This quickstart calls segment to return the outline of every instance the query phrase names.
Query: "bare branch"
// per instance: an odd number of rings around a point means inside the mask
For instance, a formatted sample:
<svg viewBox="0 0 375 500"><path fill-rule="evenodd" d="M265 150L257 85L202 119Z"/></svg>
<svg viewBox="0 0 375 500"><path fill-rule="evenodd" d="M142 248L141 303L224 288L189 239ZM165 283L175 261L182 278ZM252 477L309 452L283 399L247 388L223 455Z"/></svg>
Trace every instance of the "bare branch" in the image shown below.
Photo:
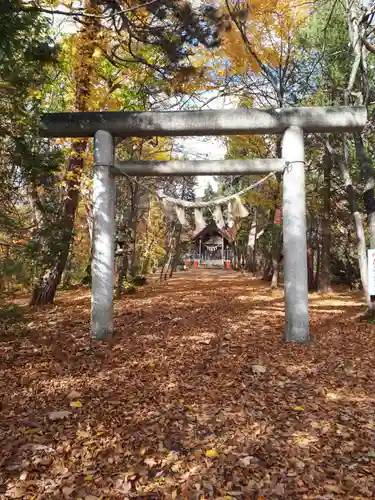
<svg viewBox="0 0 375 500"><path fill-rule="evenodd" d="M21 4L16 8L14 9L15 11L30 12L37 12L49 14L54 15L62 15L68 17L72 17L77 18L82 17L94 19L112 19L119 15L128 13L136 11L141 8L146 7L159 1L160 0L150 0L146 2L133 7L130 7L126 9L120 10L115 11L109 14L95 14L89 13L84 9L75 9L71 11L64 11L57 9L49 9L40 5L36 0L31 3Z"/></svg>

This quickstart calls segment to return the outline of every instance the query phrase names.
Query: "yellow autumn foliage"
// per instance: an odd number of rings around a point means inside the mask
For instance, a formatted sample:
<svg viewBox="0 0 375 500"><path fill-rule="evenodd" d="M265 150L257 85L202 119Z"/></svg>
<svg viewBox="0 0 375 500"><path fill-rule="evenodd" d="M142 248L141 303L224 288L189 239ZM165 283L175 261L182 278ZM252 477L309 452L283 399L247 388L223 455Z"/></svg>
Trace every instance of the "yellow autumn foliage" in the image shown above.
<svg viewBox="0 0 375 500"><path fill-rule="evenodd" d="M164 214L157 199L153 196L150 197L150 207L145 225L138 241L139 248L139 252L142 257L141 267L144 273L148 270L148 266L165 255L165 247L164 242L166 229L164 222Z"/></svg>
<svg viewBox="0 0 375 500"><path fill-rule="evenodd" d="M226 18L226 25L222 35L222 41L219 51L221 55L230 60L229 71L233 73L259 72L262 65L281 68L294 50L293 39L298 29L307 18L308 12L304 4L298 0L255 0L219 0L220 4L210 1L221 8L223 14ZM228 72L228 66L221 66L220 73Z"/></svg>

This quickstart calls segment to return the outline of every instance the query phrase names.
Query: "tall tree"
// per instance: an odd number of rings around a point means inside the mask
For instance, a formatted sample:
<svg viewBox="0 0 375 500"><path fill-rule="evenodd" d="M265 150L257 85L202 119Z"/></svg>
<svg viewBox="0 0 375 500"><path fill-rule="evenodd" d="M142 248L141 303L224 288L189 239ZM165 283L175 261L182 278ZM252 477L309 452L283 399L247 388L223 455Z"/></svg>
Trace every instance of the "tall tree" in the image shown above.
<svg viewBox="0 0 375 500"><path fill-rule="evenodd" d="M72 9L68 15L79 19L81 26L75 38L76 54L74 70L75 95L73 110L82 112L89 110L89 99L93 89L95 63L93 59L97 48L108 63L117 68L129 68L132 64L141 65L146 73L150 72L157 76L153 90L154 95L158 93L158 86L165 85L177 71L177 80L183 80L195 72L196 68L188 62L193 47L200 43L208 47L216 47L219 41L218 34L220 19L213 7L195 10L187 3L182 4L173 0L165 4L150 1L130 8L123 1L84 0L82 7ZM62 222L61 245L54 265L42 272L40 279L32 294L31 305L40 305L53 302L55 294L65 268L71 246L84 164L84 157L88 143L86 139L72 142L66 182L66 196L61 218ZM38 2L20 3L15 7L15 11L34 12L56 12L46 3L42 8Z"/></svg>
<svg viewBox="0 0 375 500"><path fill-rule="evenodd" d="M322 243L321 264L319 277L318 290L321 292L327 292L331 291L330 268L331 237L331 195L332 197L331 186L332 159L327 150L323 158L324 181L323 204L322 233Z"/></svg>
<svg viewBox="0 0 375 500"><path fill-rule="evenodd" d="M347 82L351 80L352 64L348 46L347 18L345 8L336 2L332 2L316 9L305 32L302 34L301 43L311 50L318 61L314 77L315 85L318 90L311 96L307 97L307 102L316 105L332 105L343 104L346 100L343 94L343 89L347 88ZM333 203L332 199L334 195L330 188L333 173L338 169L347 194L349 209L352 215L357 239L357 256L362 284L367 296L367 273L365 233L362 215L360 211L361 205L357 199L356 191L360 188L361 182L355 188L353 180L357 178L353 163L353 156L355 149L349 137L338 137L331 133L329 138L320 138L320 148L323 166L328 167L332 175L328 176L328 170L324 168L325 191L324 202L324 214L322 219L323 231L323 244L321 261L324 281L327 281L328 268L328 254L333 252L329 247L330 234L332 230L332 219L328 223L328 206L331 214L335 204L340 203L337 194ZM322 283L323 289L327 289L327 283ZM328 200L328 190L332 192ZM330 168L330 164L335 167L334 171Z"/></svg>
<svg viewBox="0 0 375 500"><path fill-rule="evenodd" d="M283 107L296 104L299 95L309 89L311 69L301 63L301 53L305 54L303 47L299 47L299 55L296 46L298 31L306 18L306 9L302 6L292 11L288 2L283 1L268 5L261 1L251 3L238 0L225 0L222 7L228 18L229 25L224 36L220 51L224 61L228 61L231 69L231 76L224 76L228 88L234 88L241 94L240 105L245 106L253 105ZM277 215L281 206L277 203L280 198L281 175L276 175L277 187L274 192L274 207L269 214L269 223L267 230L270 234L271 248L270 255L271 287L277 288L279 279L281 254L282 232ZM281 157L281 144L279 139L273 143L270 153L277 157Z"/></svg>
<svg viewBox="0 0 375 500"><path fill-rule="evenodd" d="M55 265L47 271L43 270L39 281L32 294L30 304L38 306L45 304L52 303L66 265L72 241L76 213L78 205L81 178L84 165L84 156L88 143L88 139L72 140L70 157L68 163L66 182L66 196L63 208L61 229L62 228L60 251L57 256ZM88 17L76 37L76 45L77 55L73 69L75 88L75 94L74 111L84 112L88 110L88 106L92 83L93 73L93 56L100 27L95 17ZM84 9L91 14L98 12L98 0L85 0Z"/></svg>
<svg viewBox="0 0 375 500"><path fill-rule="evenodd" d="M49 150L47 141L39 138L36 129L36 124L44 88L50 84L56 59L56 47L49 35L49 26L45 18L37 12L13 12L18 2L12 1L0 1L0 27L2 35L0 42L0 146L1 152L0 169L2 181L0 188L0 231L7 240L21 238L24 243L23 251L18 253L23 275L31 282L34 272L35 244L42 232L47 230L46 224L40 224L40 214L47 211L51 213L56 206L55 200L58 189L53 185L55 180L54 173L58 171L60 154L56 149Z"/></svg>

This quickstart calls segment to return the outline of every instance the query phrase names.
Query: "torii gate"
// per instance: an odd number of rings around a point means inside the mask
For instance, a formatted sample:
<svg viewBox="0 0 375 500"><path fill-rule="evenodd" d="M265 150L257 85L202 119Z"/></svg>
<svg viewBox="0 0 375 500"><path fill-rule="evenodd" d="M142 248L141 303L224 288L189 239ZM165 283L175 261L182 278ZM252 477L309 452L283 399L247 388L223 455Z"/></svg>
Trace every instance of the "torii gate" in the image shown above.
<svg viewBox="0 0 375 500"><path fill-rule="evenodd" d="M102 112L52 113L41 116L40 135L47 137L94 137L93 218L92 289L91 331L94 338L104 340L113 334L113 305L115 238L115 177L123 173L140 176L226 175L239 175L283 172L283 252L285 292L285 340L297 343L307 343L309 338L307 261L304 150L304 133L352 132L362 130L368 120L365 107L338 107L327 107L264 109L248 109L156 112ZM118 162L115 158L114 137L246 135L251 134L282 134L282 159L203 161L158 161Z"/></svg>

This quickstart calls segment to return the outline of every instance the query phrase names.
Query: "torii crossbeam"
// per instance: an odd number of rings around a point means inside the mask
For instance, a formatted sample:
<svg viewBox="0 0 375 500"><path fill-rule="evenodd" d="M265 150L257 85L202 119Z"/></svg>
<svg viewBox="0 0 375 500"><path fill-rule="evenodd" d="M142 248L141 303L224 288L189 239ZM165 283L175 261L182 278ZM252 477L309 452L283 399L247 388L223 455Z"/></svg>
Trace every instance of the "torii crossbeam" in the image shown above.
<svg viewBox="0 0 375 500"><path fill-rule="evenodd" d="M298 343L307 343L309 338L306 225L304 150L304 133L352 132L362 130L368 120L365 107L313 107L307 108L210 110L206 111L53 113L41 116L40 135L47 137L94 137L93 221L92 292L92 309L91 330L94 338L104 340L113 335L113 305L115 238L115 176L124 173L131 175L195 175L256 174L283 171L283 226L285 309L285 340ZM115 158L114 137L246 135L250 134L282 134L282 158L271 160L196 161L146 162L117 162Z"/></svg>

